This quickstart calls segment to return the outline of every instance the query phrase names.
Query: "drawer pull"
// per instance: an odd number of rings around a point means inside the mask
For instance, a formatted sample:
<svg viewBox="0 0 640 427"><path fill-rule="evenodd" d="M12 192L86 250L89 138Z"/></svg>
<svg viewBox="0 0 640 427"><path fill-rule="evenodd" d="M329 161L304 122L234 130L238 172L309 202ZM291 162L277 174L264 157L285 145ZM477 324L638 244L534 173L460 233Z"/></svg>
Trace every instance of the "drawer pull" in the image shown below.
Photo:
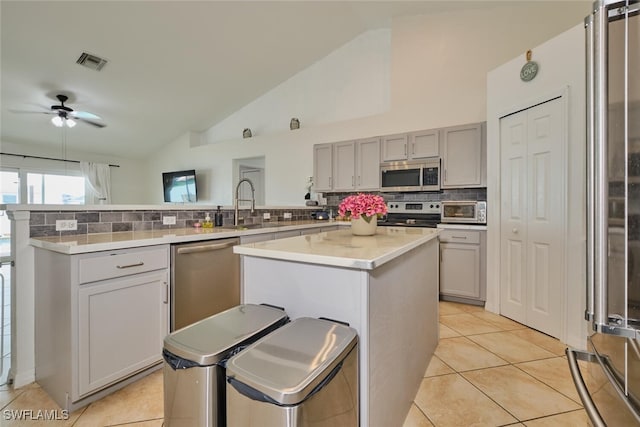
<svg viewBox="0 0 640 427"><path fill-rule="evenodd" d="M144 264L144 262L140 261L140 262L132 264L124 265L117 265L116 267L119 269L124 269L134 267L143 266Z"/></svg>
<svg viewBox="0 0 640 427"><path fill-rule="evenodd" d="M453 235L452 237L451 235L451 238L456 239L461 239L465 240L468 238L465 236L457 236Z"/></svg>

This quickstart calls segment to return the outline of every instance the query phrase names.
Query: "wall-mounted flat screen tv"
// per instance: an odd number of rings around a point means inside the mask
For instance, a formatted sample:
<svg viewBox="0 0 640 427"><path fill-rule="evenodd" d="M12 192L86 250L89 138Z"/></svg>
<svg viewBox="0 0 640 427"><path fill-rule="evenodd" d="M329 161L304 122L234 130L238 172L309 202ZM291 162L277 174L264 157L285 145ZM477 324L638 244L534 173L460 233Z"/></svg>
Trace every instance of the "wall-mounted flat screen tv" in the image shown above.
<svg viewBox="0 0 640 427"><path fill-rule="evenodd" d="M164 201L166 202L179 203L192 203L197 201L196 182L196 177L195 170L183 170L185 171L163 172L163 181Z"/></svg>

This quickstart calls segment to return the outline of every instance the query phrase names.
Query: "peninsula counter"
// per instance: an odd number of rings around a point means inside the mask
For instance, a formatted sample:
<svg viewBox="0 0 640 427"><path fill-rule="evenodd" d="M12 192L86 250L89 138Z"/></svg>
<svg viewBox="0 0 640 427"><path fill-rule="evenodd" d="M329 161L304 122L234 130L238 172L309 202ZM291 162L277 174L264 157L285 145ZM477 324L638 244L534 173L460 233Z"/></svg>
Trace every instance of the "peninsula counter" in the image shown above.
<svg viewBox="0 0 640 427"><path fill-rule="evenodd" d="M438 229L405 227L379 227L376 236L353 236L349 229L236 246L233 251L242 255L242 299L243 303L266 303L283 307L292 319L305 316L324 317L346 322L358 332L359 342L360 425L364 427L399 426L403 424L438 341Z"/></svg>

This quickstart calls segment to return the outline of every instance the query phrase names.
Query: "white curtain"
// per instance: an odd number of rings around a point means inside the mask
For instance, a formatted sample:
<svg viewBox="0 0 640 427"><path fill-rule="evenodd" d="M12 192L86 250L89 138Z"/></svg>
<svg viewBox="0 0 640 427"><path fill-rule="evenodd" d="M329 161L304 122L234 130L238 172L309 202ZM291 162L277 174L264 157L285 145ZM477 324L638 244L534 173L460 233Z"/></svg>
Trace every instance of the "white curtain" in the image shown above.
<svg viewBox="0 0 640 427"><path fill-rule="evenodd" d="M110 169L109 164L103 164L81 161L80 164L82 173L85 178L93 198L93 203L106 204L111 203L111 192Z"/></svg>

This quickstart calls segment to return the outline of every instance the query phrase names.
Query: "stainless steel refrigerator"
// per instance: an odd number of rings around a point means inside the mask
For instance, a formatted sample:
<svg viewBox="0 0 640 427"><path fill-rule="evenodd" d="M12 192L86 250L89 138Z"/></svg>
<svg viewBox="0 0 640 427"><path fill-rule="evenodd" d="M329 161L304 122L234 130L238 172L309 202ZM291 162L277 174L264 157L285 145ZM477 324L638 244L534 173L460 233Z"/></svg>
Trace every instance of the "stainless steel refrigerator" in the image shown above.
<svg viewBox="0 0 640 427"><path fill-rule="evenodd" d="M585 18L587 61L588 174L587 185L587 307L584 317L592 324L586 352L568 349L567 354L570 368L576 387L593 426L629 426L640 425L640 35L639 0L620 1L602 0L594 3L593 14Z"/></svg>

